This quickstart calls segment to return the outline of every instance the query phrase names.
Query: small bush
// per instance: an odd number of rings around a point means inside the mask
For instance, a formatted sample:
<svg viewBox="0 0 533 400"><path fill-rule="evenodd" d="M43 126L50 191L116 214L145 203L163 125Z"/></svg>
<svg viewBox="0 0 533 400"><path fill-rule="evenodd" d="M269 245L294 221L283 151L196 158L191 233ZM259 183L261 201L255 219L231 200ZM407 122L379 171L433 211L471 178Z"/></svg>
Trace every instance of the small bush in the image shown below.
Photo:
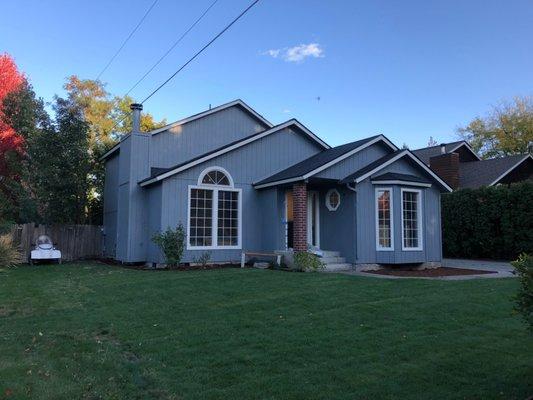
<svg viewBox="0 0 533 400"><path fill-rule="evenodd" d="M166 231L157 233L152 237L152 241L160 248L165 258L165 261L168 267L175 267L180 264L183 254L186 236L183 225L180 222L174 230L168 227Z"/></svg>
<svg viewBox="0 0 533 400"><path fill-rule="evenodd" d="M210 261L211 259L211 253L207 251L206 251L199 256L194 258L194 262L200 264L201 266L205 268Z"/></svg>
<svg viewBox="0 0 533 400"><path fill-rule="evenodd" d="M520 312L528 325L530 330L533 332L533 255L523 254L515 261L512 264L516 271L519 277L521 286L517 295L515 298L516 302L515 309Z"/></svg>
<svg viewBox="0 0 533 400"><path fill-rule="evenodd" d="M311 253L307 252L298 252L294 254L294 269L301 271L310 271L315 272L325 267L325 264L321 261L319 257Z"/></svg>
<svg viewBox="0 0 533 400"><path fill-rule="evenodd" d="M11 235L2 235L0 238L0 267L12 267L23 262L23 258L21 253L17 247L13 243Z"/></svg>

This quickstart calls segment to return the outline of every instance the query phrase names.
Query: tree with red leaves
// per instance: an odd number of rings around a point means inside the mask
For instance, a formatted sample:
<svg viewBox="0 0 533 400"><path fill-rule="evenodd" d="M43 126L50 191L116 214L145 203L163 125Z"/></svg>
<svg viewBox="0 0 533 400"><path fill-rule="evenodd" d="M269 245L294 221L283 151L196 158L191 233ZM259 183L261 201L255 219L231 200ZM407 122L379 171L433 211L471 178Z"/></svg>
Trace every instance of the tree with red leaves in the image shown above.
<svg viewBox="0 0 533 400"><path fill-rule="evenodd" d="M9 152L14 152L19 154L23 154L23 149L24 139L20 135L16 133L14 129L5 122L3 116L3 109L2 105L3 101L8 94L14 92L19 89L22 83L26 81L25 77L18 69L12 57L7 54L0 54L0 176L4 176L9 174L7 156Z"/></svg>

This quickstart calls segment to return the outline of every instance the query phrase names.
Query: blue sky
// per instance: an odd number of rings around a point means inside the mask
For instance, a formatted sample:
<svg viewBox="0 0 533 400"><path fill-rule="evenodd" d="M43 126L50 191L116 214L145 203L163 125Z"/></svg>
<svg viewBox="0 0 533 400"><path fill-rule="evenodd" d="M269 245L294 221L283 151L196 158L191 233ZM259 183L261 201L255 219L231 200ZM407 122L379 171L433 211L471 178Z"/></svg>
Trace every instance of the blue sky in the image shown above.
<svg viewBox="0 0 533 400"><path fill-rule="evenodd" d="M275 124L296 117L330 144L336 145L381 132L398 144L406 143L412 148L425 146L430 135L440 142L456 139L455 128L490 110L490 106L517 95L533 95L533 0L489 1L385 1L261 0L244 18L145 105L145 110L169 122L240 97ZM85 1L2 1L3 18L0 27L0 52L9 52L30 79L39 95L49 101L55 93L61 94L65 77L72 74L94 79L154 0ZM124 94L131 86L213 0L160 0L140 28L102 77L111 93ZM138 101L144 97L249 4L250 0L219 0L206 17L154 72L132 93Z"/></svg>

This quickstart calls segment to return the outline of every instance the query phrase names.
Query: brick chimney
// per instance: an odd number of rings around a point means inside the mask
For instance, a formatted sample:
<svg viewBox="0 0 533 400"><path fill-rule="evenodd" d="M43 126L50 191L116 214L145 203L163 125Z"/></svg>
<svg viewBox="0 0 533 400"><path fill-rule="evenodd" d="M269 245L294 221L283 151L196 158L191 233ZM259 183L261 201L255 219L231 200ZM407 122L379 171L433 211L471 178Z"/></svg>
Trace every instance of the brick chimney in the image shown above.
<svg viewBox="0 0 533 400"><path fill-rule="evenodd" d="M431 169L435 172L454 190L458 188L459 184L459 153L446 153L437 156L431 157L429 161Z"/></svg>

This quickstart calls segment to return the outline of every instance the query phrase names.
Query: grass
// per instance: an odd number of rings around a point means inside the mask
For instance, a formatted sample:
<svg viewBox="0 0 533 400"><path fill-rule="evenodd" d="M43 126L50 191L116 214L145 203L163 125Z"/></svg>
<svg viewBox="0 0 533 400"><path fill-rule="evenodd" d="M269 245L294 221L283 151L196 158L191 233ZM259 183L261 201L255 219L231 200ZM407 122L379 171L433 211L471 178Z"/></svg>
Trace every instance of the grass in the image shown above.
<svg viewBox="0 0 533 400"><path fill-rule="evenodd" d="M274 271L230 269L192 272L138 271L92 263L26 266L0 272L0 398L21 399L433 399L524 399L533 393L533 342L518 315L513 313L511 298L519 286L515 279L494 279L461 281L391 280L330 274L311 274Z"/></svg>

